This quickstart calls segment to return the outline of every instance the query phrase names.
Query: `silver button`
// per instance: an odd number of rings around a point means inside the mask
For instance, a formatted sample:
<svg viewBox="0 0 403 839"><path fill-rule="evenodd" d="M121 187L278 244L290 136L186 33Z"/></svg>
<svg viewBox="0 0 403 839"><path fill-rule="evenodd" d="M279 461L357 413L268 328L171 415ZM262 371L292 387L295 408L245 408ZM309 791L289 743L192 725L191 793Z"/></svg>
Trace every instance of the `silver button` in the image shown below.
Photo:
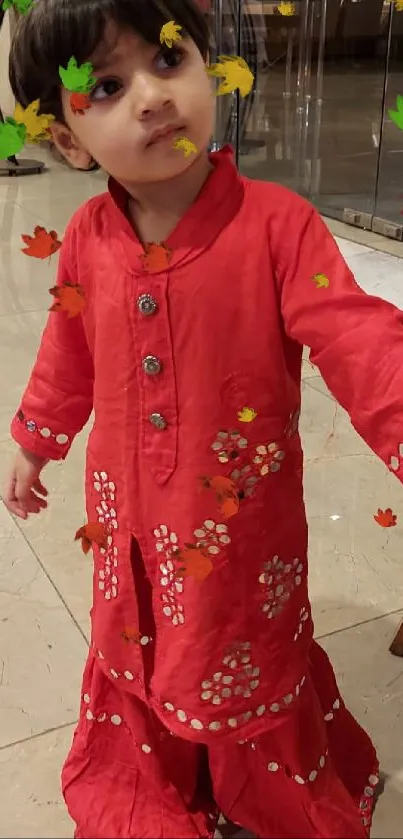
<svg viewBox="0 0 403 839"><path fill-rule="evenodd" d="M167 428L167 422L163 416L159 413L152 413L149 418L150 423L156 428L159 430L163 430Z"/></svg>
<svg viewBox="0 0 403 839"><path fill-rule="evenodd" d="M162 368L162 364L160 360L156 357L152 355L144 357L142 364L144 372L148 375L156 375L160 373Z"/></svg>
<svg viewBox="0 0 403 839"><path fill-rule="evenodd" d="M158 306L156 300L149 294L145 293L145 294L140 295L137 301L137 306L141 314L145 316L149 316L154 314L157 310Z"/></svg>

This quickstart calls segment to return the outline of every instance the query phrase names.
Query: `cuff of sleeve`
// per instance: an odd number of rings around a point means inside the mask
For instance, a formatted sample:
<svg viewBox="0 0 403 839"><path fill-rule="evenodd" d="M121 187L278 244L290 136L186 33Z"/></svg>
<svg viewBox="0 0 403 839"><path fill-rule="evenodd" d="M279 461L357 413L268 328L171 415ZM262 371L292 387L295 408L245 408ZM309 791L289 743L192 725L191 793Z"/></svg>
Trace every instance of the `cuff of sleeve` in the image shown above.
<svg viewBox="0 0 403 839"><path fill-rule="evenodd" d="M27 417L21 409L20 409L14 417L11 424L11 434L16 443L31 453L49 460L60 460L65 459L72 444L73 437L63 432L54 430L45 424L41 424L32 419Z"/></svg>

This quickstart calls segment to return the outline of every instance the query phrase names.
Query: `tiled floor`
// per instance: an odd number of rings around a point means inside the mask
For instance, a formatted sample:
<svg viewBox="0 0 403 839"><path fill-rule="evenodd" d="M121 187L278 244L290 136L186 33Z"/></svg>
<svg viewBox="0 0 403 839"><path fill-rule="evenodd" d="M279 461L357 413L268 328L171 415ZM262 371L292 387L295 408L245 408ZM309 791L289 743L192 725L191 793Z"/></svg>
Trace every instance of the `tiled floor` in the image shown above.
<svg viewBox="0 0 403 839"><path fill-rule="evenodd" d="M345 413L336 404L316 371L305 359L304 368L302 428L306 454L306 493L311 532L311 590L318 636L333 660L347 702L375 739L388 782L376 814L373 837L403 837L403 660L391 657L387 647L403 615L402 527L384 531L372 521L376 508L390 506L403 517L403 491L393 476L376 460L351 427ZM71 738L78 709L81 671L86 651L91 581L90 561L83 559L72 543L72 534L83 517L82 481L85 432L65 462L48 466L46 475L52 501L48 511L25 524L14 521L0 503L0 837L70 837L73 831L59 795L59 770ZM67 219L82 200L103 189L103 176L78 174L53 164L51 172L38 177L0 181L0 372L2 387L0 406L0 474L3 478L14 448L9 435L9 422L30 369L49 305L48 289L53 283L56 260L40 263L21 254L21 233L31 233L34 225L41 222L62 234ZM338 243L362 286L403 306L403 260L342 239Z"/></svg>

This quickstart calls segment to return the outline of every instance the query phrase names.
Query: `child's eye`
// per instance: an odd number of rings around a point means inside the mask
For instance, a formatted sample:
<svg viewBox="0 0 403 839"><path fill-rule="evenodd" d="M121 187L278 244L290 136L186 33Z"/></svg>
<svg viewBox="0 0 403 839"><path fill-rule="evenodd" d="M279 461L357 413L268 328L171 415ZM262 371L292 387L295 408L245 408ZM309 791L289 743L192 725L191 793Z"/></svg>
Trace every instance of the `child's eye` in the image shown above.
<svg viewBox="0 0 403 839"><path fill-rule="evenodd" d="M93 101L100 101L110 97L114 95L121 87L121 83L114 79L106 79L101 82L97 83L90 93L90 99Z"/></svg>
<svg viewBox="0 0 403 839"><path fill-rule="evenodd" d="M178 67L183 62L184 58L184 52L177 47L173 46L172 48L164 47L158 52L157 59L157 65L159 70L174 69Z"/></svg>

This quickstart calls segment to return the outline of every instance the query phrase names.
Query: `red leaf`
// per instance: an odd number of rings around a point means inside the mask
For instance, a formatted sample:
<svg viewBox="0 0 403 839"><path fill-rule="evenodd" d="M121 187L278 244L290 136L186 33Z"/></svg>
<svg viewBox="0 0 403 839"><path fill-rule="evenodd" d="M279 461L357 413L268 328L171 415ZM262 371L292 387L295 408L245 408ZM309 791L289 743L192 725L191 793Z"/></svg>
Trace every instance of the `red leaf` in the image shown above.
<svg viewBox="0 0 403 839"><path fill-rule="evenodd" d="M82 550L87 555L94 542L99 547L105 548L107 544L107 534L103 525L97 521L93 523L88 523L78 530L75 535L75 540L81 539Z"/></svg>
<svg viewBox="0 0 403 839"><path fill-rule="evenodd" d="M128 626L124 628L122 633L122 637L126 642L130 642L140 644L141 634L138 629L132 626Z"/></svg>
<svg viewBox="0 0 403 839"><path fill-rule="evenodd" d="M70 97L70 107L73 113L73 114L84 115L91 107L91 102L89 98L88 94L76 92L73 92Z"/></svg>
<svg viewBox="0 0 403 839"><path fill-rule="evenodd" d="M34 229L33 235L22 234L21 239L28 246L20 250L29 256L44 259L51 256L54 253L60 248L62 243L58 238L56 231L52 230L48 232L45 228L37 225Z"/></svg>
<svg viewBox="0 0 403 839"><path fill-rule="evenodd" d="M176 556L176 559L179 564L175 574L176 577L192 577L198 582L203 582L213 569L213 565L209 556L196 547L190 547L179 551Z"/></svg>
<svg viewBox="0 0 403 839"><path fill-rule="evenodd" d="M235 483L230 479L224 476L216 476L212 478L202 478L203 486L215 493L217 502L221 513L225 518L229 518L237 514L239 510L240 501L238 492Z"/></svg>
<svg viewBox="0 0 403 839"><path fill-rule="evenodd" d="M149 243L145 245L145 253L141 257L144 269L151 272L155 271L156 272L166 270L168 269L170 261L172 257L172 251L163 244Z"/></svg>
<svg viewBox="0 0 403 839"><path fill-rule="evenodd" d="M382 527L386 528L396 526L397 522L397 516L393 514L391 508L388 508L384 511L378 508L378 514L374 516L374 520Z"/></svg>
<svg viewBox="0 0 403 839"><path fill-rule="evenodd" d="M55 312L62 311L66 312L68 318L74 317L80 314L85 306L85 299L84 292L81 286L77 284L71 284L66 282L61 286L56 286L48 290L55 297L55 303L50 307L50 311Z"/></svg>

